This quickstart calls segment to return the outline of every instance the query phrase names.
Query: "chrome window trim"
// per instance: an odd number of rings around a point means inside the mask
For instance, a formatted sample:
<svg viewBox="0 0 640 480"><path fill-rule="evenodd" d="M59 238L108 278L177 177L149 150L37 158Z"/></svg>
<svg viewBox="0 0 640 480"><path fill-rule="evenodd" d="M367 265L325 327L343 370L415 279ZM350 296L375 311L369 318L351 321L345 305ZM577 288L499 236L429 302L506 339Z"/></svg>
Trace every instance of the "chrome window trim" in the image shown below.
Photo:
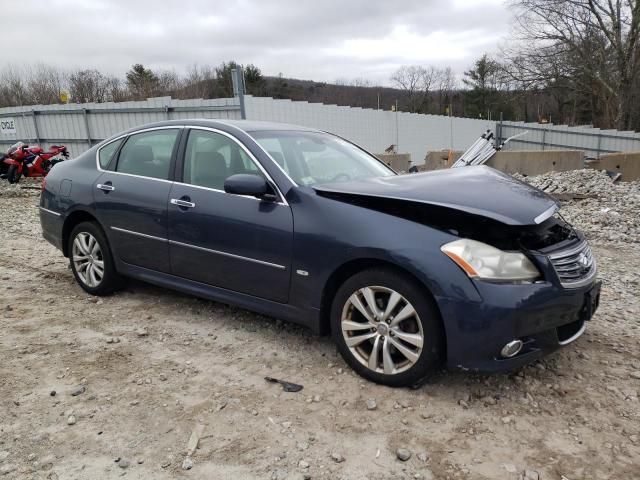
<svg viewBox="0 0 640 480"><path fill-rule="evenodd" d="M165 179L161 179L153 177L131 174L123 172L118 172L114 170L105 170L101 168L99 160L99 154L102 149L108 145L122 138L147 132L157 130L174 129L181 130L185 128L183 125L177 125L173 126L166 126L152 127L140 130L133 132L126 133L114 138L109 142L105 144L100 146L96 151L96 167L99 172L107 172L122 175L126 175L141 178L146 178L154 180L163 181L172 183L172 180Z"/></svg>
<svg viewBox="0 0 640 480"><path fill-rule="evenodd" d="M555 204L534 218L534 223L539 224L543 222L555 214L558 209L559 209L558 205Z"/></svg>
<svg viewBox="0 0 640 480"><path fill-rule="evenodd" d="M55 216L61 216L61 213L56 212L45 208L41 206L40 205L39 209L44 212L51 214Z"/></svg>
<svg viewBox="0 0 640 480"><path fill-rule="evenodd" d="M247 195L230 194L222 190L209 187L202 186L181 182L175 181L174 184L179 185L190 187L198 189L210 191L227 195L232 195L235 197L245 198L250 200L259 201L257 202L264 201L259 198ZM276 205L289 206L287 202L278 201L276 202L269 202Z"/></svg>
<svg viewBox="0 0 640 480"><path fill-rule="evenodd" d="M259 264L272 267L283 270L286 270L286 266L281 265L252 258L229 253L227 252L220 251L194 245L180 242L173 240L169 240L169 244L175 245L215 254Z"/></svg>
<svg viewBox="0 0 640 480"><path fill-rule="evenodd" d="M112 226L110 228L115 231L116 231L133 235L163 242L168 242L168 239L151 235L146 234L129 230L123 228Z"/></svg>
<svg viewBox="0 0 640 480"><path fill-rule="evenodd" d="M222 190L181 182L153 177L144 176L111 170L105 170L101 168L99 161L99 156L101 149L116 141L129 136L156 130L171 129L185 129L185 128L209 131L220 134L230 139L242 148L243 150L256 165L258 168L275 187L280 201L274 203L282 205L289 206L282 191L257 158L253 154L239 139L228 133L213 127L186 124L182 125L153 127L123 134L114 138L109 142L99 147L96 152L96 167L99 172L106 172L118 175L122 175L184 185L232 195ZM259 147L267 156L285 175L291 182L293 186L298 186L271 157L256 141ZM225 124L247 134L255 141L248 133L230 124ZM260 201L258 198L242 195L234 195L246 198L251 198Z"/></svg>
<svg viewBox="0 0 640 480"><path fill-rule="evenodd" d="M211 249L195 245L189 244L155 236L133 231L118 227L110 226L112 230L158 241L164 242L175 245L215 254L237 259L272 267L277 269L286 270L286 266L281 265L265 261L243 256L221 251Z"/></svg>
<svg viewBox="0 0 640 480"><path fill-rule="evenodd" d="M222 135L228 138L237 144L248 156L258 168L273 185L274 186L281 201L277 202L277 203L289 206L282 192L277 184L250 150L237 138L227 132L211 127L190 125L186 125L186 128L193 130L199 130L208 131ZM207 187L202 187L214 191L222 192L228 195L232 195L224 191ZM196 187L200 187L195 185L183 182L175 182L182 184ZM251 199L255 197L247 197ZM183 170L184 168L184 161L183 163Z"/></svg>

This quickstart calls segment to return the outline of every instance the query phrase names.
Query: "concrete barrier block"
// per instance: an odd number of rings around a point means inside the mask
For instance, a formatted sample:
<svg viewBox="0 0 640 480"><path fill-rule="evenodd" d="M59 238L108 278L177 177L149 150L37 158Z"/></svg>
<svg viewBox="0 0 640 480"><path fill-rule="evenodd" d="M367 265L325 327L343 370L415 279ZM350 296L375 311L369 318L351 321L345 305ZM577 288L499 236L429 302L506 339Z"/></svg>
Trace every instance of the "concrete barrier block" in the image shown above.
<svg viewBox="0 0 640 480"><path fill-rule="evenodd" d="M600 170L605 170L617 172L621 174L620 181L631 181L640 179L640 152L625 152L621 153L603 154L598 160L592 161L587 164L588 167Z"/></svg>

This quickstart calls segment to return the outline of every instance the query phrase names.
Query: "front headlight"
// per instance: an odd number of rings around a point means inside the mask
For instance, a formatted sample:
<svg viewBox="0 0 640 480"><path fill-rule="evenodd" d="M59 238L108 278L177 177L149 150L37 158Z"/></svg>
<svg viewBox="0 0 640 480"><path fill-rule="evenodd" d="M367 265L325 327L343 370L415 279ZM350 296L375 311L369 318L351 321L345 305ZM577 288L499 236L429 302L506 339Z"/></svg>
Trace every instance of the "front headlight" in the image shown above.
<svg viewBox="0 0 640 480"><path fill-rule="evenodd" d="M471 277L496 281L531 281L540 277L539 271L524 254L517 252L506 252L481 242L469 239L461 239L446 244L441 247L441 251L447 255Z"/></svg>

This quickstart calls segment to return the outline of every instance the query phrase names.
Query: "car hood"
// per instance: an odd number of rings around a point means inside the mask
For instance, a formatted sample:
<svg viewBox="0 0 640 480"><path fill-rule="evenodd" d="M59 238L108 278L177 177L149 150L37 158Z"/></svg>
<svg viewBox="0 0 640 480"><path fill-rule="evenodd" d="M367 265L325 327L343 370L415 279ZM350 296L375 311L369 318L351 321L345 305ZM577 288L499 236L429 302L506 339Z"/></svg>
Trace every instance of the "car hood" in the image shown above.
<svg viewBox="0 0 640 480"><path fill-rule="evenodd" d="M558 208L558 203L549 195L506 174L486 166L469 166L414 174L375 178L347 182L318 185L313 187L319 193L324 192L331 193L334 198L339 194L385 198L435 205L486 217L510 225L528 225L540 223L550 217Z"/></svg>

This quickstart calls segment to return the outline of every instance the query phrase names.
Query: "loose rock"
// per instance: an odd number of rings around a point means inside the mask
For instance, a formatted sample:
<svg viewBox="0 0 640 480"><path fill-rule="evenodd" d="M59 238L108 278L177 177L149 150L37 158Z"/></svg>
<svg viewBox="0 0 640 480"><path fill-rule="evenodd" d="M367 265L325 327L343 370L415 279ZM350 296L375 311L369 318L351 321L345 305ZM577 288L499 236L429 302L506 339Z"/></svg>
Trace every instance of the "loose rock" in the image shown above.
<svg viewBox="0 0 640 480"><path fill-rule="evenodd" d="M411 457L411 453L408 449L404 448L398 448L396 451L396 455L398 459L402 461L406 461L410 459Z"/></svg>
<svg viewBox="0 0 640 480"><path fill-rule="evenodd" d="M332 460L337 463L341 463L345 461L345 459L343 455L338 452L332 452L331 455Z"/></svg>

